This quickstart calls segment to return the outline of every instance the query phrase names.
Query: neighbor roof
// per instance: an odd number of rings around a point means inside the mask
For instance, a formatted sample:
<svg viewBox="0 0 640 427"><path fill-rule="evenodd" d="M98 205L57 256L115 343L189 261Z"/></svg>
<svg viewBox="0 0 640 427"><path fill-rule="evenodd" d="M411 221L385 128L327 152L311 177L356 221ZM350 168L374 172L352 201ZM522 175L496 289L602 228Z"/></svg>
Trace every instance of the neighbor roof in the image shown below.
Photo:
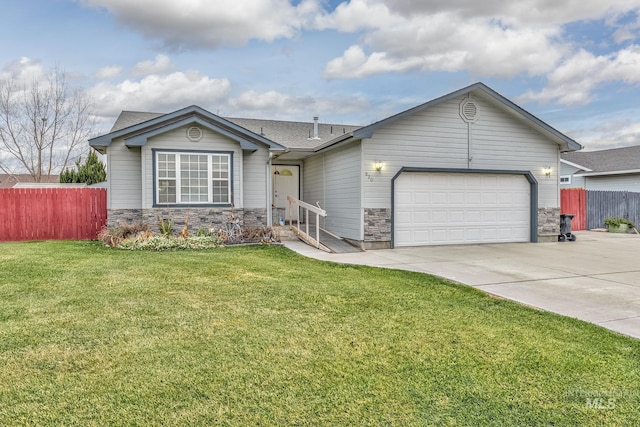
<svg viewBox="0 0 640 427"><path fill-rule="evenodd" d="M562 153L561 159L579 166L586 171L583 175L588 175L629 172L640 171L640 145L634 146L626 147L595 151L585 152L580 151L578 152Z"/></svg>
<svg viewBox="0 0 640 427"><path fill-rule="evenodd" d="M29 174L0 174L0 188L9 188L14 187L18 183L35 183L34 178ZM59 175L44 175L40 178L42 183L59 183Z"/></svg>

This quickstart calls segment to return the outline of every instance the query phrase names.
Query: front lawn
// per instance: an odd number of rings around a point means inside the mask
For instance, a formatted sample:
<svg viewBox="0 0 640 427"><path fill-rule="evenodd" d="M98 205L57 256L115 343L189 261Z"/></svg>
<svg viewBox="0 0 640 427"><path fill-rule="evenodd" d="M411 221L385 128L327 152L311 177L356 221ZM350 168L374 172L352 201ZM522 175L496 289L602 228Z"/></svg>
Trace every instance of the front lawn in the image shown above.
<svg viewBox="0 0 640 427"><path fill-rule="evenodd" d="M441 279L417 273L328 263L304 258L282 247L230 247L199 251L148 253L104 248L94 242L32 242L0 245L0 425L360 425L490 425L635 425L640 404L640 342L579 321L523 307Z"/></svg>

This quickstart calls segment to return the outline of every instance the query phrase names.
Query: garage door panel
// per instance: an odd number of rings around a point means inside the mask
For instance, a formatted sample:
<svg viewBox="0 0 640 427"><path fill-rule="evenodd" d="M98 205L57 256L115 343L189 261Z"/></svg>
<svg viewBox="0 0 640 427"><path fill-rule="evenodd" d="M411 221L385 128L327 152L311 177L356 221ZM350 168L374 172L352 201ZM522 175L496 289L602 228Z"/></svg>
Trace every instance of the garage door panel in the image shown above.
<svg viewBox="0 0 640 427"><path fill-rule="evenodd" d="M394 213L395 245L404 246L500 242L530 241L530 185L523 175L456 173L434 173L406 173L400 176L396 182L397 194L403 194L403 197L395 197Z"/></svg>
<svg viewBox="0 0 640 427"><path fill-rule="evenodd" d="M430 212L431 216L431 223L434 224L445 224L449 221L447 221L447 216L448 212L445 210L434 210ZM406 225L410 227L410 224Z"/></svg>
<svg viewBox="0 0 640 427"><path fill-rule="evenodd" d="M416 226L427 225L431 223L430 218L430 216L428 212L414 212L413 218L413 222L414 226Z"/></svg>
<svg viewBox="0 0 640 427"><path fill-rule="evenodd" d="M434 192L430 194L431 205L448 205L449 200L448 199L448 194L445 192Z"/></svg>
<svg viewBox="0 0 640 427"><path fill-rule="evenodd" d="M447 223L461 223L465 222L466 215L464 210L451 210L447 216Z"/></svg>
<svg viewBox="0 0 640 427"><path fill-rule="evenodd" d="M498 216L499 214L497 210L484 210L479 212L479 217L481 218L481 222L484 223L497 223L498 221Z"/></svg>
<svg viewBox="0 0 640 427"><path fill-rule="evenodd" d="M421 191L416 191L413 195L413 202L417 205L425 205L429 204L430 200L429 199L429 193Z"/></svg>

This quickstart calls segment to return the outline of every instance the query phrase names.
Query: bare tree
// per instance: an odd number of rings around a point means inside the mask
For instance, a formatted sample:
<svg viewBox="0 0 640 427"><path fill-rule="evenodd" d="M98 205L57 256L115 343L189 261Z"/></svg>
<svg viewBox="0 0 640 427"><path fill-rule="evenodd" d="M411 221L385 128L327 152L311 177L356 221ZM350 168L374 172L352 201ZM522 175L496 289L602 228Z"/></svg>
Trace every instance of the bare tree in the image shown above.
<svg viewBox="0 0 640 427"><path fill-rule="evenodd" d="M0 79L0 169L6 173L14 173L18 169L26 170L38 183L42 177L60 172L89 149L86 143L92 133L95 125L91 99L81 89L69 87L66 73L54 69L48 74L45 83L35 79L29 87L22 86L15 78Z"/></svg>

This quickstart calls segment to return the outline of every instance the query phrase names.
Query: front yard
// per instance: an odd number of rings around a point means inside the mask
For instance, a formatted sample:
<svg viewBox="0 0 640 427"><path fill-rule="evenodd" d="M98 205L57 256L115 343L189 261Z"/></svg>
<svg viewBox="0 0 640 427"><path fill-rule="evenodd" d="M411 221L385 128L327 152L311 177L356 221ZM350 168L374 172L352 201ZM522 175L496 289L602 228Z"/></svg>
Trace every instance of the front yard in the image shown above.
<svg viewBox="0 0 640 427"><path fill-rule="evenodd" d="M0 425L416 425L634 425L640 405L640 342L582 322L493 298L472 289L422 274L365 267L339 265L306 259L282 247L230 247L199 251L148 253L104 248L94 242L35 242L0 245Z"/></svg>

